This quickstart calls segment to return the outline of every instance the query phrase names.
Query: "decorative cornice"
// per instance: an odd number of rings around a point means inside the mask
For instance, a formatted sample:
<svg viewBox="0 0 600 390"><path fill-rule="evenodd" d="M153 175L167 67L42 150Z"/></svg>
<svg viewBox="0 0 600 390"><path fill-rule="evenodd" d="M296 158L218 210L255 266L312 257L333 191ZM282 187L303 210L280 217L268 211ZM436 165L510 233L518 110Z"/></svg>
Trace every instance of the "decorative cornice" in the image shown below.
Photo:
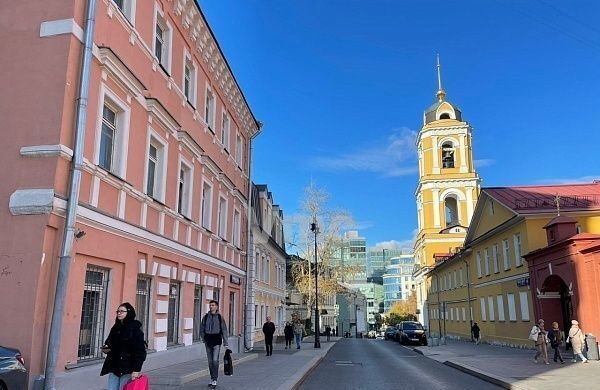
<svg viewBox="0 0 600 390"><path fill-rule="evenodd" d="M25 146L20 149L21 156L26 157L61 157L65 159L70 161L73 155L73 151L65 145L61 144L57 144L55 145L45 145Z"/></svg>
<svg viewBox="0 0 600 390"><path fill-rule="evenodd" d="M102 67L108 74L112 75L114 80L133 95L137 97L142 95L146 88L142 83L110 48L106 47L98 47L96 56Z"/></svg>
<svg viewBox="0 0 600 390"><path fill-rule="evenodd" d="M164 107L157 99L153 98L146 98L147 111L153 114L169 132L171 132L173 136L177 137L177 133L180 128L179 124Z"/></svg>

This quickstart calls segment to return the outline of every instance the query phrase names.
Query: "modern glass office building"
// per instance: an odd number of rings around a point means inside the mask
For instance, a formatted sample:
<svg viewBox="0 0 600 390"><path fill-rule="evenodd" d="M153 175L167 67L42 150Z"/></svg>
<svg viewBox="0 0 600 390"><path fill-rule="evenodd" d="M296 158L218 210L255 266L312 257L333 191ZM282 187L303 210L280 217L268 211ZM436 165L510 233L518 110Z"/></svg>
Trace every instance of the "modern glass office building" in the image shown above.
<svg viewBox="0 0 600 390"><path fill-rule="evenodd" d="M412 274L415 262L414 257L411 253L410 255L402 255L391 258L389 264L386 268L386 272L383 276L384 298L384 311L389 312L393 303L403 299L407 299L414 288L414 280Z"/></svg>

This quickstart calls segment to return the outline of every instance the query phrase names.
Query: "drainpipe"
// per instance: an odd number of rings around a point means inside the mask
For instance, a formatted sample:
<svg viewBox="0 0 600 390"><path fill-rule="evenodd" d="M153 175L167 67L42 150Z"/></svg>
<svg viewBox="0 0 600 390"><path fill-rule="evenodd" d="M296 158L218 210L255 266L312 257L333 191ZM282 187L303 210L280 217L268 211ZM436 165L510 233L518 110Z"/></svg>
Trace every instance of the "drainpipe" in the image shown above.
<svg viewBox="0 0 600 390"><path fill-rule="evenodd" d="M93 40L95 21L95 10L96 0L90 0L88 4L84 40L85 44L81 70L75 134L73 154L72 173L69 185L69 193L66 210L66 217L59 261L59 265L52 316L50 327L47 351L44 386L44 390L55 390L55 372L59 354L66 293L68 285L68 279L72 257L77 209L79 197L83 159L88 100L90 80Z"/></svg>
<svg viewBox="0 0 600 390"><path fill-rule="evenodd" d="M469 332L471 335L471 341L474 341L473 336L471 330L473 326L472 309L471 305L472 305L471 301L470 286L469 265L470 264L466 261L468 260L463 259L464 264L465 262L466 268L467 287L468 299L469 315L470 325Z"/></svg>
<svg viewBox="0 0 600 390"><path fill-rule="evenodd" d="M253 348L253 340L250 340L252 331L253 324L254 302L253 276L255 271L255 260L253 247L252 220L252 181L251 177L252 167L252 161L253 141L261 132L262 126L262 122L257 122L258 128L257 132L249 139L248 162L248 201L247 208L248 212L247 221L247 250L246 273L246 293L244 299L245 314L243 318L244 340L244 347L245 351L251 351Z"/></svg>
<svg viewBox="0 0 600 390"><path fill-rule="evenodd" d="M437 297L438 297L437 301L438 311L438 322L439 340L440 345L441 343L442 332L441 327L441 319L442 311L440 299L440 289L439 274L436 273L435 276L436 276L437 284L436 288L437 292Z"/></svg>

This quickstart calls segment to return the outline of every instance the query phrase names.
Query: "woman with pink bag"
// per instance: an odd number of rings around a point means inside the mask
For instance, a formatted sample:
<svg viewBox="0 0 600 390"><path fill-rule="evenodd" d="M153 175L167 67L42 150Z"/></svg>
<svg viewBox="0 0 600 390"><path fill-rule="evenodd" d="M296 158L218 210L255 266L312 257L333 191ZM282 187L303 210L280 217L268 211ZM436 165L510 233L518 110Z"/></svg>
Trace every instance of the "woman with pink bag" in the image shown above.
<svg viewBox="0 0 600 390"><path fill-rule="evenodd" d="M136 379L140 377L143 363L146 357L146 345L144 339L144 335L141 329L142 325L139 321L135 320L136 314L133 307L130 303L126 302L119 306L116 312L116 318L115 323L111 329L102 349L107 355L101 371L101 376L108 374L108 379L107 390L124 390L126 384L132 381L137 383ZM140 383L145 381L147 386L147 379L145 378Z"/></svg>

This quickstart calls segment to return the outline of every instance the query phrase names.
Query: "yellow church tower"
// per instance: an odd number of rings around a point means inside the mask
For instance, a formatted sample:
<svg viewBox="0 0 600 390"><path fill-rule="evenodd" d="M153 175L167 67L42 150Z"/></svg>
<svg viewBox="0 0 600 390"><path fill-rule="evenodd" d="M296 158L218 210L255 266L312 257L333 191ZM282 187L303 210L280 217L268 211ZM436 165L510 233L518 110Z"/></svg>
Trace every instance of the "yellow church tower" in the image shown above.
<svg viewBox="0 0 600 390"><path fill-rule="evenodd" d="M446 100L446 93L442 87L440 62L438 55L437 62L438 90L436 94L437 101L424 112L423 124L416 141L418 154L419 174L419 182L415 193L417 207L418 233L414 248L416 267L414 275L417 289L417 300L420 320L425 322L426 309L422 306L426 300L427 290L426 273L435 263L436 259L447 257L463 244L480 190L480 179L473 165L472 146L472 127L462 119L462 112L454 105Z"/></svg>

